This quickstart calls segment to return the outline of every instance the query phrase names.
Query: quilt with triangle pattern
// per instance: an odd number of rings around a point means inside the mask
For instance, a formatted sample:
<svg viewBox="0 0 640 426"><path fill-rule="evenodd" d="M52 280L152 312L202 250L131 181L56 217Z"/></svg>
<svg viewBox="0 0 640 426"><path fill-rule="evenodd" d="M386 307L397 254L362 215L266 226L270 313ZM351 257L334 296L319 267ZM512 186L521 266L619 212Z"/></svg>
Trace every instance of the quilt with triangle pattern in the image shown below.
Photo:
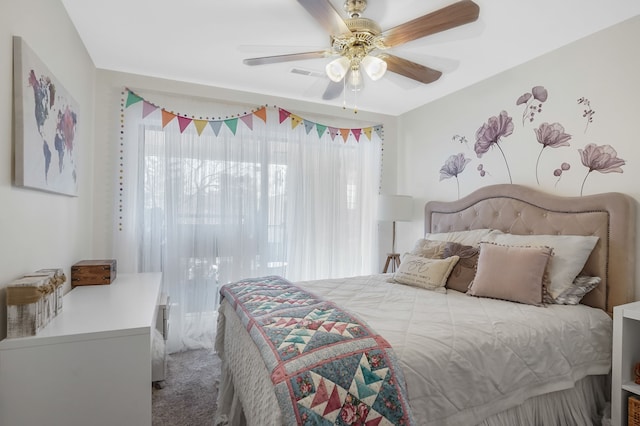
<svg viewBox="0 0 640 426"><path fill-rule="evenodd" d="M223 286L220 293L233 307L256 344L269 371L282 412L284 425L354 425L373 426L414 424L408 403L405 381L392 349L386 340L360 320L331 302L316 296L277 276L270 276L244 280Z"/></svg>

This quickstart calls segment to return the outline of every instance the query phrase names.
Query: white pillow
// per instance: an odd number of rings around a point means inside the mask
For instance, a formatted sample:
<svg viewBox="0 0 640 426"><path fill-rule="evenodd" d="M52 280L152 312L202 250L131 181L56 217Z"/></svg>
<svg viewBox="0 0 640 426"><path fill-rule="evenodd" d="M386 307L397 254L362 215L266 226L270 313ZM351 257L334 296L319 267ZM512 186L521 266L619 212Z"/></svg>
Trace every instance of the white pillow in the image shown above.
<svg viewBox="0 0 640 426"><path fill-rule="evenodd" d="M458 255L443 259L432 259L413 255L406 253L403 257L399 268L394 274L393 278L395 282L426 289L442 293L446 293L445 285L448 277L459 259Z"/></svg>
<svg viewBox="0 0 640 426"><path fill-rule="evenodd" d="M460 231L456 231L441 233L426 233L423 239L428 240L455 242L463 245L467 245L475 247L479 247L479 243L491 235L503 233L501 231L492 229L473 229L475 230Z"/></svg>
<svg viewBox="0 0 640 426"><path fill-rule="evenodd" d="M572 285L573 281L581 271L600 237L594 236L566 235L519 235L503 233L494 233L487 236L484 240L507 245L534 246L545 246L553 248L553 252L548 269L549 286L547 290L551 297L555 299Z"/></svg>

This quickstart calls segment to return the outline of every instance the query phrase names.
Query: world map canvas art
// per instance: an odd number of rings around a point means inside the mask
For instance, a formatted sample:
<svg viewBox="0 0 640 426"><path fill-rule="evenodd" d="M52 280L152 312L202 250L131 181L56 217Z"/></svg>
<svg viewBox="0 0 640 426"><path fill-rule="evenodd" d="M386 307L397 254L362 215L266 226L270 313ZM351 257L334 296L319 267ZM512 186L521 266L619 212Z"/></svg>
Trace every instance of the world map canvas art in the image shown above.
<svg viewBox="0 0 640 426"><path fill-rule="evenodd" d="M73 196L78 195L78 150L76 137L78 122L78 106L75 101L30 48L20 37L13 36L14 45L15 143L15 185Z"/></svg>

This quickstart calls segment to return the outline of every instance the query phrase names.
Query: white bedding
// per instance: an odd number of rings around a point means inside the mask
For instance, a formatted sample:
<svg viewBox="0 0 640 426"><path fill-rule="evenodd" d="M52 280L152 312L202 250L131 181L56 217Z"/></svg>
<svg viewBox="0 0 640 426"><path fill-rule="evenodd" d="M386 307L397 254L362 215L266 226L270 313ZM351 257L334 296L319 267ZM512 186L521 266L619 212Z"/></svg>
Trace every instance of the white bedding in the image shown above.
<svg viewBox="0 0 640 426"><path fill-rule="evenodd" d="M391 343L403 368L413 415L419 425L475 425L495 414L511 408L532 397L554 391L573 388L575 382L589 375L607 375L610 369L612 320L603 311L582 305L538 307L470 296L449 289L445 295L387 281L391 274L302 282L296 283L309 291L332 300L361 318ZM253 342L232 309L224 302L221 306L216 347L224 362L223 376L233 371L233 384L224 376L222 387L234 401L218 401L220 410L217 424L242 425L282 424L279 412L270 408L278 405L267 371Z"/></svg>
<svg viewBox="0 0 640 426"><path fill-rule="evenodd" d="M612 321L604 311L582 305L538 307L490 299L473 297L449 290L444 294L388 282L389 274L303 282L296 283L309 291L332 300L361 318L390 342L398 357L406 377L410 403L415 419L422 425L447 425L476 424L488 417L518 404L528 398L548 392L570 388L584 376L607 374L610 370Z"/></svg>

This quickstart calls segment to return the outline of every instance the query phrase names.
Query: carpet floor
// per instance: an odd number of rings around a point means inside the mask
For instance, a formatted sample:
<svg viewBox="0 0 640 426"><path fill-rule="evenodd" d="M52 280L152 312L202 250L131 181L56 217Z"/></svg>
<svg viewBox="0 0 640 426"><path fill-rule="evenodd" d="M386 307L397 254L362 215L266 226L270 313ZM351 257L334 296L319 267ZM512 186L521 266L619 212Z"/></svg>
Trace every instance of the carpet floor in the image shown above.
<svg viewBox="0 0 640 426"><path fill-rule="evenodd" d="M170 354L168 360L166 379L162 389L153 388L152 397L152 426L213 426L216 409L217 390L216 383L220 375L220 359L212 350L204 349L200 349Z"/></svg>

